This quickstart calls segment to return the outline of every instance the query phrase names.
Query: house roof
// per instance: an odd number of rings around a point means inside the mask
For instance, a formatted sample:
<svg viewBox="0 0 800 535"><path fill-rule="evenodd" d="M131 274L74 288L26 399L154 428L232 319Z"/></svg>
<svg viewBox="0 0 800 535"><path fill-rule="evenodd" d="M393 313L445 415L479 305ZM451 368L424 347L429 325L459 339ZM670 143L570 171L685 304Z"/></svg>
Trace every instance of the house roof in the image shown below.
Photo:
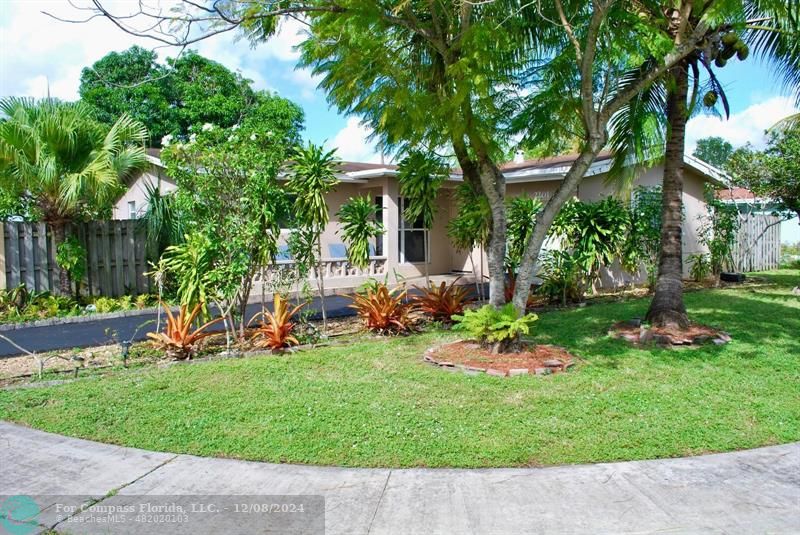
<svg viewBox="0 0 800 535"><path fill-rule="evenodd" d="M735 187L734 188L722 189L717 192L717 198L724 201L753 201L757 199L756 195L751 191L745 188Z"/></svg>
<svg viewBox="0 0 800 535"><path fill-rule="evenodd" d="M555 180L563 179L572 164L577 158L579 154L570 154L552 157L504 163L500 167L508 182L525 182ZM364 182L372 178L397 176L398 165L390 164L345 161L340 164L338 175L341 181L354 182ZM718 187L724 187L730 184L729 176L721 170L691 155L685 155L685 165L693 170ZM608 172L611 167L612 153L605 151L600 153L587 171L586 176L591 176ZM148 158L153 164L163 168L160 158L161 149L155 148L146 149ZM457 182L462 179L460 169L453 169L450 179Z"/></svg>

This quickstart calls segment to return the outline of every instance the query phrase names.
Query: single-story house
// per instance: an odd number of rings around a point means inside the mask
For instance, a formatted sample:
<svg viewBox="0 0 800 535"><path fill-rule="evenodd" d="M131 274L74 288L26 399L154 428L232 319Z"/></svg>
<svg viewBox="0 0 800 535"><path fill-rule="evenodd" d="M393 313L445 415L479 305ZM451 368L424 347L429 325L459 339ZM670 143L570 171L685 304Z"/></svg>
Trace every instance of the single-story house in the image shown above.
<svg viewBox="0 0 800 535"><path fill-rule="evenodd" d="M481 250L466 252L456 250L449 241L446 230L448 222L456 213L457 208L452 192L461 179L456 173L444 184L439 202L439 210L427 240L423 228L416 222L406 220L402 217L403 201L399 194L396 166L386 164L343 162L338 174L339 185L329 196L330 223L322 236L326 286L333 288L355 287L369 277L382 278L388 275L390 281L419 278L424 275L426 262L430 274L465 274L469 279L473 274L488 273L485 256ZM345 247L338 233L339 225L336 215L341 205L352 197L366 194L375 199L386 233L372 245L374 253L369 267L364 273L348 265L345 258ZM509 196L526 194L546 201L554 192L565 175L575 156L560 156L538 160L517 160L503 166ZM707 182L721 187L726 180L723 172L688 155L685 169L683 248L684 259L693 254L706 251L698 240L700 217L705 215L704 187ZM148 152L152 167L132 181L126 192L115 205L114 218L125 219L140 216L146 208L145 186L147 182L160 184L163 193L177 188L165 174L157 150L152 149ZM612 161L608 155L602 155L591 167L578 189L577 196L582 201L597 201L615 194L614 188L604 183ZM657 186L662 182L663 166L658 164L638 176L634 185ZM616 270L608 270L601 279L604 285L616 285L631 280L629 276ZM291 263L287 255L278 262Z"/></svg>

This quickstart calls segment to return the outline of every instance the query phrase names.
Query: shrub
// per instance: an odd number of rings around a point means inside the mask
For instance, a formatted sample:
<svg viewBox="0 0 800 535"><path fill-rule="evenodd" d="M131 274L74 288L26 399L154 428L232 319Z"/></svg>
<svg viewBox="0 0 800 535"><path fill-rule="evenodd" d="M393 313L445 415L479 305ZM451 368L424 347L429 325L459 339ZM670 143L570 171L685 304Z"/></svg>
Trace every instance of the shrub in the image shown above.
<svg viewBox="0 0 800 535"><path fill-rule="evenodd" d="M712 263L709 255L705 254L694 254L687 257L691 265L689 275L697 282L701 282L709 278L709 276L712 272Z"/></svg>
<svg viewBox="0 0 800 535"><path fill-rule="evenodd" d="M276 292L273 297L273 311L265 311L257 313L251 320L261 316L263 320L253 336L255 347L264 347L275 350L299 344L298 339L294 336L293 331L296 324L291 318L304 307L305 303L294 307L290 311L288 301Z"/></svg>
<svg viewBox="0 0 800 535"><path fill-rule="evenodd" d="M377 283L374 289L368 286L365 293L358 293L350 297L353 302L349 307L355 310L364 323L365 327L369 330L383 334L387 334L408 331L410 327L408 315L410 305L403 301L408 291L401 287L397 287L390 291L385 284Z"/></svg>
<svg viewBox="0 0 800 535"><path fill-rule="evenodd" d="M530 313L522 315L518 314L513 304L509 303L500 308L496 308L490 305L485 305L479 309L465 311L463 315L456 315L452 318L458 322L453 329L463 331L483 344L495 344L494 351L497 352L509 349L521 336L530 334L531 327L538 319L538 315Z"/></svg>
<svg viewBox="0 0 800 535"><path fill-rule="evenodd" d="M75 236L70 235L57 247L56 260L57 264L63 269L66 270L70 278L75 284L75 294L77 297L80 293L80 285L86 270L86 250Z"/></svg>
<svg viewBox="0 0 800 535"><path fill-rule="evenodd" d="M166 329L164 333L147 332L147 337L153 340L154 344L157 348L165 351L167 356L176 360L185 360L193 357L196 352L199 342L213 333L205 332L210 326L220 321L223 318L217 318L205 323L192 331L192 325L204 306L202 302L196 304L190 313L187 313L187 305L182 305L176 318L170 309L162 300L161 304L165 311L167 318Z"/></svg>
<svg viewBox="0 0 800 535"><path fill-rule="evenodd" d="M465 287L456 285L460 277L448 285L444 281L438 286L431 282L428 288L415 287L421 292L421 295L414 296L413 303L416 308L429 315L435 320L440 321L446 324L452 323L452 316L463 312L465 305L472 301L471 291Z"/></svg>
<svg viewBox="0 0 800 535"><path fill-rule="evenodd" d="M582 280L583 273L581 267L573 255L566 251L554 250L546 253L542 262L542 269L540 276L543 281L538 291L552 302L559 302L565 306L568 302L580 301L583 295Z"/></svg>

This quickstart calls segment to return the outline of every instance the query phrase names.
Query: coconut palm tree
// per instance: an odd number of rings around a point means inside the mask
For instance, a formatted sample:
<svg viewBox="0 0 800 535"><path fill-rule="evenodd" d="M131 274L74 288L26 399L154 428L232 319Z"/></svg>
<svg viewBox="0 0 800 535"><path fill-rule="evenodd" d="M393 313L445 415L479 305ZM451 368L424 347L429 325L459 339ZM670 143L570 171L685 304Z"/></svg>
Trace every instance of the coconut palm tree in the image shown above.
<svg viewBox="0 0 800 535"><path fill-rule="evenodd" d="M321 236L329 221L329 213L326 198L328 193L335 189L337 182L335 172L338 166L338 159L335 155L335 150L326 151L320 146L310 143L306 146L298 148L292 158L287 188L295 197L294 204L296 223L314 233L316 245L316 278L319 292L323 323L323 331L327 331L327 318L326 314L322 262Z"/></svg>
<svg viewBox="0 0 800 535"><path fill-rule="evenodd" d="M51 99L36 101L28 98L12 98L0 99L0 107L3 117L0 121L0 180L4 188L31 199L43 221L50 224L58 244L64 242L67 225L78 218L93 215L108 209L122 187L121 180L141 170L147 163L144 149L147 133L145 126L124 114L110 128L95 121L89 108L81 103L66 103ZM66 272L61 269L59 286L62 292L69 293L69 280Z"/></svg>
<svg viewBox="0 0 800 535"><path fill-rule="evenodd" d="M694 111L702 107L713 109L720 103L727 117L729 108L725 93L714 72L714 68L722 68L735 56L742 61L749 57L751 47L764 60L768 61L789 84L800 82L800 41L794 4L788 0L747 0L742 4L741 22L728 25L726 31L715 31L703 50L698 50L673 68L629 103L610 123L613 133L610 144L615 154L614 170L619 172L633 161L640 162L662 155L653 153L654 147L663 146L664 168L662 195L662 215L661 246L655 292L645 319L656 325L688 326L689 321L683 300L682 267L682 209L683 175L686 124Z"/></svg>

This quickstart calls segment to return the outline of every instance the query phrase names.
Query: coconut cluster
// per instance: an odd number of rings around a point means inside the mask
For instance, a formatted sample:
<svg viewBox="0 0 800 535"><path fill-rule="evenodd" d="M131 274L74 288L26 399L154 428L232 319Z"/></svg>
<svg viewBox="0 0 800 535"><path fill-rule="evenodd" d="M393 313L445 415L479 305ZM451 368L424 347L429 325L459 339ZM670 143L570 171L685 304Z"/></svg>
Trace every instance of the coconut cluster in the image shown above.
<svg viewBox="0 0 800 535"><path fill-rule="evenodd" d="M749 56L750 51L747 45L736 32L731 31L719 36L709 42L703 51L707 64L713 62L716 67L721 68L725 67L728 61L735 56L738 60L743 61ZM717 102L719 96L716 91L710 90L703 96L703 104L707 107L713 107Z"/></svg>

